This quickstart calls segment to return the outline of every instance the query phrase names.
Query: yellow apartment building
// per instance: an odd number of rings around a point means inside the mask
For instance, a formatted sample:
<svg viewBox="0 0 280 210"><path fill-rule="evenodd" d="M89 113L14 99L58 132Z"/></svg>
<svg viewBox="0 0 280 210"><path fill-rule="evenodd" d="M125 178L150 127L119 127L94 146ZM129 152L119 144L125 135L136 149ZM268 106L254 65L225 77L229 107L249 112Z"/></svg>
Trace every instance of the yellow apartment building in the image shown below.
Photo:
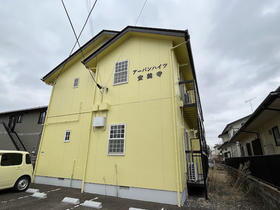
<svg viewBox="0 0 280 210"><path fill-rule="evenodd" d="M203 119L188 31L128 26L121 31L112 31L104 30L99 33L45 76L41 79L47 84L53 87L42 135L34 174L35 183L47 184L80 188L82 192L86 192L154 202L182 205L188 196L188 186L196 186L205 187L207 172L207 157L205 153L206 144L204 136Z"/></svg>

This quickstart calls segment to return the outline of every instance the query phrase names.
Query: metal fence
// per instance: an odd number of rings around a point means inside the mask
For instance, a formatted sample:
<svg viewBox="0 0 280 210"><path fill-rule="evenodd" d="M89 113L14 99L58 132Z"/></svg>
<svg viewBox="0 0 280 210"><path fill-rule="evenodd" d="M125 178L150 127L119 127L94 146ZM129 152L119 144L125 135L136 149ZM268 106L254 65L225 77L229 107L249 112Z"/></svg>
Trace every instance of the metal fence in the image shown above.
<svg viewBox="0 0 280 210"><path fill-rule="evenodd" d="M280 159L280 155L263 155L261 156L240 157L226 158L225 160L225 164L229 166L233 167L237 169L239 168L240 164L244 164L244 163L249 161L249 169L251 173L251 175L260 179L279 188L280 186Z"/></svg>

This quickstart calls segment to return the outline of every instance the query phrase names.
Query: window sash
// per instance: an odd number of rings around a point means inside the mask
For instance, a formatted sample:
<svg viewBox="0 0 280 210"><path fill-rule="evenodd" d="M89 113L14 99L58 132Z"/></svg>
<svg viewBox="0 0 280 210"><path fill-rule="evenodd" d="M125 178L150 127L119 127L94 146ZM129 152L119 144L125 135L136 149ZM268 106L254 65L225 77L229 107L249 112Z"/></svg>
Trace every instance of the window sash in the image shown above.
<svg viewBox="0 0 280 210"><path fill-rule="evenodd" d="M70 136L71 132L69 131L65 131L64 143L65 142L69 142L70 140Z"/></svg>
<svg viewBox="0 0 280 210"><path fill-rule="evenodd" d="M127 83L128 79L128 62L127 60L125 61L117 62L115 66L114 79L114 85L120 84Z"/></svg>
<svg viewBox="0 0 280 210"><path fill-rule="evenodd" d="M76 88L78 87L79 83L79 78L75 78L74 80L73 87Z"/></svg>
<svg viewBox="0 0 280 210"><path fill-rule="evenodd" d="M125 125L123 124L118 124L114 125L111 125L110 128L108 146L108 155L122 155L124 154L125 144Z"/></svg>
<svg viewBox="0 0 280 210"><path fill-rule="evenodd" d="M18 115L16 120L18 120L15 122L19 123L22 123L22 115L20 115L22 114Z"/></svg>
<svg viewBox="0 0 280 210"><path fill-rule="evenodd" d="M38 124L43 124L45 120L46 112L40 112L38 122Z"/></svg>

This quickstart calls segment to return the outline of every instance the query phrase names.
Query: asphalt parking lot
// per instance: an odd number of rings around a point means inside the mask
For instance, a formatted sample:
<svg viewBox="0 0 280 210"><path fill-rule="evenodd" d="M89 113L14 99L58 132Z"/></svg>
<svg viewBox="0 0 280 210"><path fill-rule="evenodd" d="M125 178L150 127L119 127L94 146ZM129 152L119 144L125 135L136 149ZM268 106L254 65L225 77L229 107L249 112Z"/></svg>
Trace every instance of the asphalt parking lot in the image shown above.
<svg viewBox="0 0 280 210"><path fill-rule="evenodd" d="M92 200L102 202L102 210L127 210L131 207L144 209L155 210L160 209L158 210L189 209L185 207L180 208L171 205L167 205L149 202L138 201L134 200L118 198L109 196L103 196L94 194L84 193L80 193L80 189L67 188L55 186L46 185L32 184L29 188L39 189L39 191L47 194L47 198L37 198L31 197L32 193L22 192L15 192L12 190L6 190L0 191L0 210L13 209L27 210L50 209L68 210L77 209L83 209L92 210L93 208L84 207L79 204L70 204L61 202L64 197L69 197L76 198L80 199L80 204L86 200Z"/></svg>

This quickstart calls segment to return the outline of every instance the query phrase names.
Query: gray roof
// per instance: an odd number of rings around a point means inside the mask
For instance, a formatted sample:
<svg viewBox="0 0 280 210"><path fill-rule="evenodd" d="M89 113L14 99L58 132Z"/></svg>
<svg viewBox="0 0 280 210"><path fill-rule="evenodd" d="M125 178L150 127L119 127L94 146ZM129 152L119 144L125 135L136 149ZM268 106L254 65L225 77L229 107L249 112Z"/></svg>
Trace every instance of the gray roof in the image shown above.
<svg viewBox="0 0 280 210"><path fill-rule="evenodd" d="M84 64L88 62L93 58L103 51L108 47L115 42L125 34L128 32L136 32L149 33L162 35L173 36L182 37L189 36L188 31L186 30L177 30L171 29L157 28L145 27L131 26L127 26L121 31L105 43L99 48L90 55L85 59L83 61Z"/></svg>
<svg viewBox="0 0 280 210"><path fill-rule="evenodd" d="M236 120L227 124L222 132L218 137L220 138L223 134L227 133L229 127L233 124L237 122L250 117L251 115L252 114L248 115L239 119Z"/></svg>
<svg viewBox="0 0 280 210"><path fill-rule="evenodd" d="M20 113L24 112L28 112L31 111L40 110L44 109L47 110L48 106L40 106L36 107L29 108L14 110L10 111L0 112L0 115L15 113L22 112Z"/></svg>

